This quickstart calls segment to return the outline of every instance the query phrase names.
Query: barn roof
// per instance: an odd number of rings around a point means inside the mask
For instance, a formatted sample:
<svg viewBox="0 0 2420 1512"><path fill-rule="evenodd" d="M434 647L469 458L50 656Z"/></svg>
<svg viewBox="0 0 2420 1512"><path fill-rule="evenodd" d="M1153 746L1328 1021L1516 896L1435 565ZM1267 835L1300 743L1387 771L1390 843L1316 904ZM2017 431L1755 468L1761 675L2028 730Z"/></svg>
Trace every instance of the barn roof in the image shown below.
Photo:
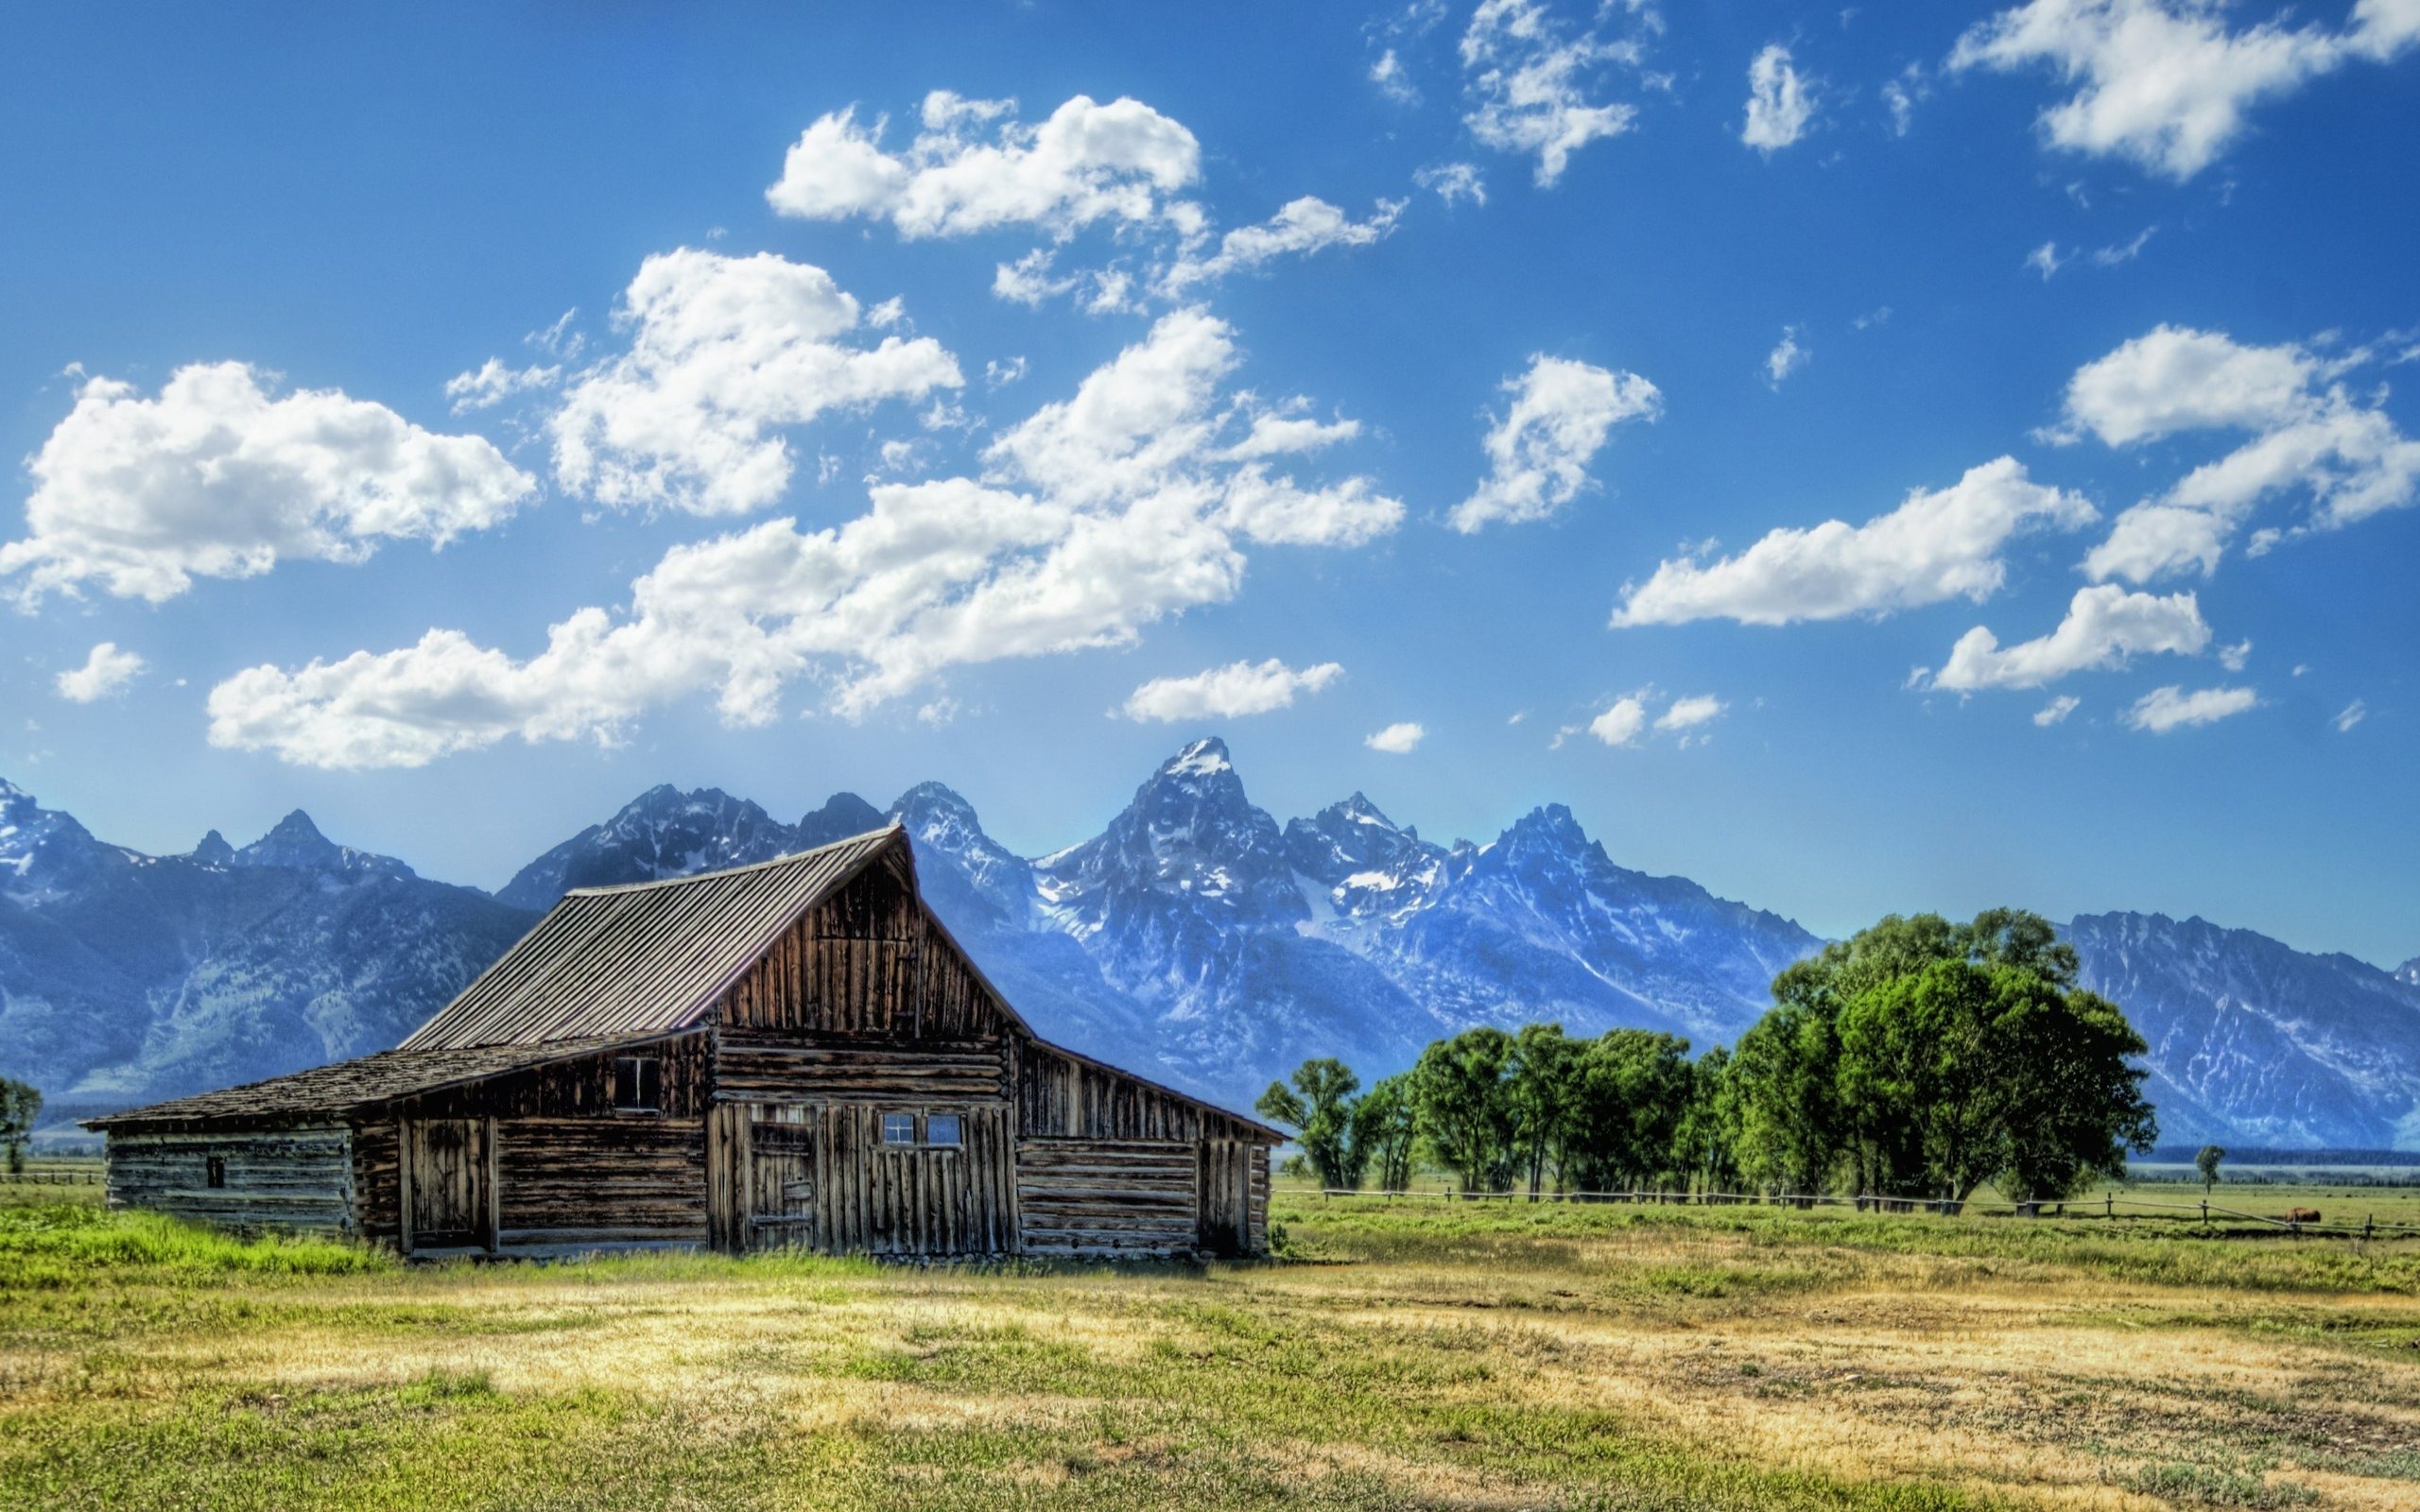
<svg viewBox="0 0 2420 1512"><path fill-rule="evenodd" d="M889 847L908 855L904 832L897 824L817 849L752 866L653 883L572 890L529 933L398 1048L412 1051L550 1042L587 1037L634 1038L686 1027L797 919L839 889Z"/></svg>
<svg viewBox="0 0 2420 1512"><path fill-rule="evenodd" d="M265 1080L165 1102L83 1122L85 1127L139 1133L143 1128L229 1121L286 1123L322 1117L333 1119L366 1106L478 1081L507 1072L577 1057L628 1041L627 1036L553 1041L540 1045L509 1045L430 1051L391 1050Z"/></svg>

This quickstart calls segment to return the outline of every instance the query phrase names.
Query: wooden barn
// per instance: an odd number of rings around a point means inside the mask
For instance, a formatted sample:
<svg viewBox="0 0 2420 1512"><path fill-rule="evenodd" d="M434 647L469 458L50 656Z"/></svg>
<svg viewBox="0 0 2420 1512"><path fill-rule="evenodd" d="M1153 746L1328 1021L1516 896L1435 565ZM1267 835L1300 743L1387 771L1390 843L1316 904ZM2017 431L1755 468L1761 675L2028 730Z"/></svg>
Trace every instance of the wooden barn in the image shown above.
<svg viewBox="0 0 2420 1512"><path fill-rule="evenodd" d="M606 1248L703 1246L733 1252L785 1246L890 1256L1167 1257L1264 1253L1270 1148L1285 1137L1268 1126L1041 1040L973 965L920 897L909 841L896 826L784 859L681 880L573 892L446 1007L394 1051L90 1121L108 1135L108 1200L248 1229L333 1230L421 1255L549 1255Z"/></svg>

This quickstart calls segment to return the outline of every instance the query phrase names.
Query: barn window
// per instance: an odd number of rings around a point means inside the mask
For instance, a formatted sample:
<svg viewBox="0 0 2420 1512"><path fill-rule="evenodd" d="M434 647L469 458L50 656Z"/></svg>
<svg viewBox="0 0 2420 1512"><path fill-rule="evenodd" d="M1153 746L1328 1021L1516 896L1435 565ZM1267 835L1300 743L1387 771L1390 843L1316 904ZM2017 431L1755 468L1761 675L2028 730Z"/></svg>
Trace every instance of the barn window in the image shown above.
<svg viewBox="0 0 2420 1512"><path fill-rule="evenodd" d="M927 1117L925 1143L938 1147L959 1147L961 1143L960 1120L957 1114L932 1114Z"/></svg>
<svg viewBox="0 0 2420 1512"><path fill-rule="evenodd" d="M915 1117L908 1113L884 1113L882 1124L882 1143L887 1146L911 1146L916 1143Z"/></svg>
<svg viewBox="0 0 2420 1512"><path fill-rule="evenodd" d="M205 1158L205 1178L206 1186L213 1189L223 1189L226 1183L226 1173L224 1157L209 1156Z"/></svg>
<svg viewBox="0 0 2420 1512"><path fill-rule="evenodd" d="M618 1110L653 1111L660 1108L661 1092L660 1060L650 1057L623 1057L614 1061L614 1104Z"/></svg>

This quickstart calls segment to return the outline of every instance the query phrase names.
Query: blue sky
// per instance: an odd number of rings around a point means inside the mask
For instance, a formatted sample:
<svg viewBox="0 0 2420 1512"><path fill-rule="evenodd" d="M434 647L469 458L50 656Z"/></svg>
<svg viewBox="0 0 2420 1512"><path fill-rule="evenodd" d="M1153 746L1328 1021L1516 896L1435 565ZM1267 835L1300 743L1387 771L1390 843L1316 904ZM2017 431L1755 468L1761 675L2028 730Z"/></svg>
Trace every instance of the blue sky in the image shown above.
<svg viewBox="0 0 2420 1512"><path fill-rule="evenodd" d="M959 787L1005 842L1036 852L1082 839L1182 740L1223 732L1258 802L1285 816L1360 789L1430 835L1488 837L1537 802L1566 800L1613 855L1843 933L1892 908L2162 909L2391 963L2420 952L2420 800L2414 782L2419 345L2420 6L2038 0L2018 8L1490 4L1391 9L960 6L908 23L873 9L472 6L389 20L285 12L21 10L0 53L0 445L21 459L0 539L0 773L122 843L177 850L215 825L241 842L299 803L337 837L483 886L654 782L723 785L789 816L845 786L881 802L925 777Z"/></svg>

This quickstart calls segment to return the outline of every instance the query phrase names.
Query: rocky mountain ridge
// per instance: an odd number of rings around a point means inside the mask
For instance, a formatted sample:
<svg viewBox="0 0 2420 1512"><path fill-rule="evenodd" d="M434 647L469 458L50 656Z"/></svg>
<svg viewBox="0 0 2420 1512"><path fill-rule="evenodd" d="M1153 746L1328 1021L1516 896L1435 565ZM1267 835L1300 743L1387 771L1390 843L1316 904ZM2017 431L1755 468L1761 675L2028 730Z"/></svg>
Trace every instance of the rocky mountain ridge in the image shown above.
<svg viewBox="0 0 2420 1512"><path fill-rule="evenodd" d="M1429 1040L1471 1025L1557 1019L1578 1034L1623 1024L1671 1030L1703 1046L1728 1040L1762 1012L1772 974L1821 943L1790 919L1715 897L1692 882L1621 868L1561 804L1534 809L1488 843L1427 841L1359 793L1284 824L1253 804L1223 742L1192 742L1160 766L1095 837L1039 859L1016 855L986 833L972 804L939 782L912 786L885 810L845 792L791 823L718 790L657 787L536 858L493 897L421 879L402 862L335 845L299 813L241 850L213 833L187 856L152 858L96 841L73 819L0 782L0 1068L78 1101L131 1101L285 1070L389 1045L443 1002L567 888L643 881L767 859L897 820L910 832L928 899L981 966L1046 1035L1236 1106L1305 1057L1335 1054L1372 1075L1405 1066ZM2420 1145L2420 962L2391 974L2344 956L2309 956L2250 932L2151 915L2106 914L2072 923L2087 983L2123 1003L2146 1036L2165 1140L2218 1139L2275 1145Z"/></svg>

